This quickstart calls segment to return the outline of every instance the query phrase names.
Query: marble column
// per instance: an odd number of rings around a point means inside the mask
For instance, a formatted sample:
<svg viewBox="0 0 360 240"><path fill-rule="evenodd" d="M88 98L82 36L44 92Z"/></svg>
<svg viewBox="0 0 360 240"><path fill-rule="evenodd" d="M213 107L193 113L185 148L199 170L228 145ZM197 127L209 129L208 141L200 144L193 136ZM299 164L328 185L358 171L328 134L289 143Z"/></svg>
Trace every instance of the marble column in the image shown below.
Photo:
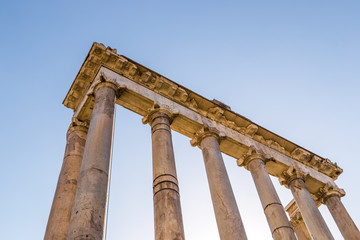
<svg viewBox="0 0 360 240"><path fill-rule="evenodd" d="M243 225L236 201L224 163L221 153L219 143L219 136L216 129L210 129L206 128L197 133L196 138L191 141L193 146L199 145L202 151L207 175L211 195L218 229L221 240L233 240L235 239L240 240L247 239L246 233Z"/></svg>
<svg viewBox="0 0 360 240"><path fill-rule="evenodd" d="M154 212L155 236L155 240L169 240L167 239L181 240L185 240L180 200L179 190L175 162L170 125L173 117L173 114L167 110L161 109L156 105L150 112L146 120L143 120L143 123L150 123L151 127L152 139L153 178L153 190Z"/></svg>
<svg viewBox="0 0 360 240"><path fill-rule="evenodd" d="M286 239L289 240L296 240L294 232L287 217L283 206L278 196L265 166L265 159L263 155L256 153L256 150L250 149L248 154L244 156L244 158L238 160L238 165L243 166L250 171L260 198L261 203L264 210L265 215L271 231L273 239L278 240Z"/></svg>
<svg viewBox="0 0 360 240"><path fill-rule="evenodd" d="M332 240L334 239L319 210L305 184L305 174L299 170L292 167L290 167L288 171L284 172L283 177L285 177L286 185L290 188L296 202L311 235L314 240Z"/></svg>
<svg viewBox="0 0 360 240"><path fill-rule="evenodd" d="M44 240L54 240L52 239L65 240L67 237L69 228L71 213L74 201L80 168L88 129L87 124L81 122L74 118L67 132L67 140L64 157L52 205L50 213L44 238Z"/></svg>
<svg viewBox="0 0 360 240"><path fill-rule="evenodd" d="M79 176L78 185L71 217L68 239L72 240L77 239L103 239L107 205L110 163L113 133L115 102L117 88L113 83L105 82L101 82L94 89L95 100L94 107L92 114L82 162Z"/></svg>
<svg viewBox="0 0 360 240"><path fill-rule="evenodd" d="M327 206L341 233L346 240L360 240L360 233L357 227L351 217L342 203L340 199L342 197L345 195L345 191L335 186L330 186L332 185L328 184L322 189L323 193L321 200Z"/></svg>

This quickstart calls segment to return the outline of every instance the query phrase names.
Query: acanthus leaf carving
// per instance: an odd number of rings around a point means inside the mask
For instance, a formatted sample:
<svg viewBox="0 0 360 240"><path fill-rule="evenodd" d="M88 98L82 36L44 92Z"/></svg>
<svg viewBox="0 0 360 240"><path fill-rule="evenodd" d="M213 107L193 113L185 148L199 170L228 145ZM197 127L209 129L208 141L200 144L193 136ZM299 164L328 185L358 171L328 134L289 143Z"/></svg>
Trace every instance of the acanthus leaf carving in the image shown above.
<svg viewBox="0 0 360 240"><path fill-rule="evenodd" d="M315 195L320 202L324 204L326 204L326 200L331 197L333 196L337 196L340 198L344 196L345 196L346 193L345 193L344 189L339 188L335 183L327 183L322 187L321 187L317 193Z"/></svg>
<svg viewBox="0 0 360 240"><path fill-rule="evenodd" d="M306 172L299 168L294 166L290 166L286 171L282 172L280 176L279 177L279 181L281 185L283 185L288 188L291 182L296 179L301 179L305 182L308 177L309 177L309 173Z"/></svg>
<svg viewBox="0 0 360 240"><path fill-rule="evenodd" d="M153 117L155 114L160 112L165 114L169 117L170 125L174 119L179 115L179 111L177 109L173 109L168 106L168 105L161 104L161 105L156 102L155 101L153 105L149 110L148 108L148 112L142 119L142 123L145 124L149 123L152 121Z"/></svg>

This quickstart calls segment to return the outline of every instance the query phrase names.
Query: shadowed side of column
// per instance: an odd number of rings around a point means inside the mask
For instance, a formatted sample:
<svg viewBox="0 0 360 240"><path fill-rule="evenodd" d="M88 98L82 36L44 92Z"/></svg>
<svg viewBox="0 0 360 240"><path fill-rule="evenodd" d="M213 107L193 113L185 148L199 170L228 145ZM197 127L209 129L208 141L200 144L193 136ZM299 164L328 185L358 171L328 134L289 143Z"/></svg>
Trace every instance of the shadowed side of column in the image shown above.
<svg viewBox="0 0 360 240"><path fill-rule="evenodd" d="M107 83L100 83L95 89L95 101L90 123L88 135L86 143L79 177L79 181L73 209L71 219L68 239L94 239L99 240L103 238L108 193L109 171L113 130L113 126L115 103L115 86Z"/></svg>

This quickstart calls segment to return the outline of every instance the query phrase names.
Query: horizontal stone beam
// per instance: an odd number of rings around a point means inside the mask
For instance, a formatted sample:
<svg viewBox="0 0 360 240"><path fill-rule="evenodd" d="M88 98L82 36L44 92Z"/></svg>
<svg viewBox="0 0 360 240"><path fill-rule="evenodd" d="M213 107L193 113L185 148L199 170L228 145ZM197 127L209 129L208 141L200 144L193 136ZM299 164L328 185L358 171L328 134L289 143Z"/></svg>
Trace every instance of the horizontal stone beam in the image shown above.
<svg viewBox="0 0 360 240"><path fill-rule="evenodd" d="M95 84L103 78L109 81L114 81L121 87L123 92L117 100L118 104L142 116L146 116L150 108L156 103L163 107L167 108L178 113L171 126L172 129L192 139L195 137L195 133L199 131L204 125L218 129L222 138L220 146L222 152L237 159L241 158L248 150L251 145L261 151L272 159L265 164L269 174L280 178L282 173L292 166L299 168L309 176L306 180L306 184L310 192L314 194L327 183L333 184L333 179L330 177L266 145L253 138L253 130L251 126L242 133L222 124L218 121L174 101L128 78L121 75L114 71L102 66L97 73L92 83L87 92L75 111L74 116L83 121L87 121L90 119L93 102L92 92Z"/></svg>

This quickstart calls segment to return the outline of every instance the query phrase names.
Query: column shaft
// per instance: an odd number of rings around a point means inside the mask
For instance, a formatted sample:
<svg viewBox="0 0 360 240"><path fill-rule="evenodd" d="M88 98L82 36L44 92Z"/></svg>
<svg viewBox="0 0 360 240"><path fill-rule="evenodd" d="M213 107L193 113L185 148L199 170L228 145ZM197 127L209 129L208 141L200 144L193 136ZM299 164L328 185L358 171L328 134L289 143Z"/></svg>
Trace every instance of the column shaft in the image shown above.
<svg viewBox="0 0 360 240"><path fill-rule="evenodd" d="M213 204L219 233L221 240L233 240L235 239L240 240L247 239L245 231L236 202L231 186L221 153L217 137L210 135L204 137L200 143L200 147L202 150L204 160Z"/></svg>
<svg viewBox="0 0 360 240"><path fill-rule="evenodd" d="M84 155L79 176L79 181L73 209L71 219L68 239L94 239L98 240L103 239L108 193L109 171L111 153L113 130L113 124L115 104L115 92L114 88L100 82L95 93L95 101L90 123L88 135L85 146Z"/></svg>
<svg viewBox="0 0 360 240"><path fill-rule="evenodd" d="M151 121L152 137L153 174L154 207L155 239L158 240L185 240L182 217L178 184L176 170L175 161L172 142L169 116L164 113L159 112L154 114Z"/></svg>
<svg viewBox="0 0 360 240"><path fill-rule="evenodd" d="M312 239L303 219L297 221L299 222L295 224L297 225L293 225L294 230L296 234L298 240L312 240Z"/></svg>
<svg viewBox="0 0 360 240"><path fill-rule="evenodd" d="M344 238L344 239L349 240L360 240L360 233L358 229L347 211L341 201L339 196L335 195L333 195L328 198L327 198L325 203L333 217L338 227Z"/></svg>
<svg viewBox="0 0 360 240"><path fill-rule="evenodd" d="M294 232L287 217L284 209L269 176L264 163L262 159L258 158L252 160L248 163L248 167L251 173L264 210L273 238L277 240L285 239L290 240L296 240Z"/></svg>
<svg viewBox="0 0 360 240"><path fill-rule="evenodd" d="M306 186L303 180L299 178L295 178L290 182L289 186L300 211L305 222L313 239L316 240L332 240L334 239L321 214L313 199Z"/></svg>
<svg viewBox="0 0 360 240"><path fill-rule="evenodd" d="M67 237L69 228L71 213L74 201L80 168L83 155L87 132L87 127L81 126L73 126L73 123L69 128L67 135L67 140L63 162L59 177L50 213L44 238L44 240L50 240L54 239L65 240Z"/></svg>

